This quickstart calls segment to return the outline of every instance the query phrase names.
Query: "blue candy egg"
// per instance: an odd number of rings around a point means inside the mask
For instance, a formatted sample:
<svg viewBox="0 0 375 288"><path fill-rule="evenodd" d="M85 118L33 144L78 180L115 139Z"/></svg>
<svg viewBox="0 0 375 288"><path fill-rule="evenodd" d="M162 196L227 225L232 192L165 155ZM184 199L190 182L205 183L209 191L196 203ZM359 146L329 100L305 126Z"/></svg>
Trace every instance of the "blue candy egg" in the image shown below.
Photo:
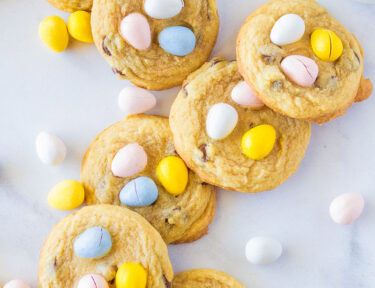
<svg viewBox="0 0 375 288"><path fill-rule="evenodd" d="M189 54L194 50L196 43L196 38L193 32L189 28L182 26L174 26L163 29L160 33L158 37L159 43L162 48L166 51L174 55L179 56L185 56Z"/></svg>
<svg viewBox="0 0 375 288"><path fill-rule="evenodd" d="M146 206L150 205L155 202L158 197L158 189L156 185L153 180L147 177L142 176L135 179L129 182L124 186L120 192L119 197L122 204L133 207L139 207Z"/></svg>
<svg viewBox="0 0 375 288"><path fill-rule="evenodd" d="M111 249L112 245L111 236L107 230L99 226L93 227L88 229L81 234L75 239L73 247L76 254L81 257L86 258L99 258L105 256Z"/></svg>

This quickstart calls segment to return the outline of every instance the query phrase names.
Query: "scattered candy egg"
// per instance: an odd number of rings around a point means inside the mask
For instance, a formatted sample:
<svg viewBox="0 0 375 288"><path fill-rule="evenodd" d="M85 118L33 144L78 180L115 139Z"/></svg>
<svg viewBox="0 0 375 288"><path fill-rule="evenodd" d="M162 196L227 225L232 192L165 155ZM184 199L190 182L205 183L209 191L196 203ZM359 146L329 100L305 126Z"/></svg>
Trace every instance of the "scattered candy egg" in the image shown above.
<svg viewBox="0 0 375 288"><path fill-rule="evenodd" d="M169 156L162 159L159 163L157 167L157 175L159 180L163 186L167 191L169 193L173 195L178 195L184 192L185 189L188 182L188 171L186 166L184 162L181 158L174 156Z"/></svg>
<svg viewBox="0 0 375 288"><path fill-rule="evenodd" d="M73 180L66 180L59 183L53 187L48 196L48 201L49 205L56 209L63 210L70 210L74 209L78 207L83 203L84 199L84 189L81 183L77 181Z"/></svg>
<svg viewBox="0 0 375 288"><path fill-rule="evenodd" d="M357 193L347 193L339 196L334 199L331 204L329 209L330 215L333 221L338 224L345 225L353 223L362 213L364 208L364 200L361 194Z"/></svg>
<svg viewBox="0 0 375 288"><path fill-rule="evenodd" d="M27 283L22 280L12 280L8 282L4 285L4 287L2 288L31 288Z"/></svg>
<svg viewBox="0 0 375 288"><path fill-rule="evenodd" d="M63 19L57 16L49 16L42 21L39 26L39 35L44 44L51 49L56 52L62 52L68 47L69 37L66 25Z"/></svg>
<svg viewBox="0 0 375 288"><path fill-rule="evenodd" d="M343 44L340 38L332 31L324 29L317 29L312 33L311 38L311 44L313 51L318 58L324 61L332 62L338 59L342 55L343 51Z"/></svg>
<svg viewBox="0 0 375 288"><path fill-rule="evenodd" d="M281 63L281 67L283 71L290 80L303 87L311 87L316 80L319 72L319 68L317 64L311 59L307 57L299 55L292 55L285 58Z"/></svg>
<svg viewBox="0 0 375 288"><path fill-rule="evenodd" d="M129 87L124 88L119 95L118 102L121 109L127 115L135 114L139 113L143 113L154 108L156 104L156 100L155 96L148 91L144 89L136 87Z"/></svg>
<svg viewBox="0 0 375 288"><path fill-rule="evenodd" d="M86 258L100 258L104 256L111 250L112 244L111 236L107 230L99 226L95 226L86 230L75 239L73 246L75 254L81 257Z"/></svg>
<svg viewBox="0 0 375 288"><path fill-rule="evenodd" d="M60 138L55 135L45 132L40 132L36 139L36 152L42 163L49 165L57 165L61 163L65 159L67 151L64 142Z"/></svg>
<svg viewBox="0 0 375 288"><path fill-rule="evenodd" d="M68 27L69 32L72 37L80 41L88 43L92 43L94 42L91 30L91 15L89 12L85 11L77 11L73 13L69 16L67 28Z"/></svg>
<svg viewBox="0 0 375 288"><path fill-rule="evenodd" d="M236 126L238 121L238 114L236 110L231 105L224 103L217 103L211 107L207 115L206 122L206 131L209 137L213 139L218 140L222 139L228 136L233 130Z"/></svg>
<svg viewBox="0 0 375 288"><path fill-rule="evenodd" d="M184 1L182 0L145 0L144 5L145 12L151 17L158 19L165 19L173 17L180 13L180 12L184 6Z"/></svg>
<svg viewBox="0 0 375 288"><path fill-rule="evenodd" d="M247 242L246 247L246 257L249 262L256 265L262 265L269 264L276 261L281 255L283 249L281 245L278 241L271 238L265 237L254 237Z"/></svg>
<svg viewBox="0 0 375 288"><path fill-rule="evenodd" d="M299 15L293 14L286 14L278 19L275 23L271 31L270 36L272 42L277 45L284 45L292 43L297 41L304 35L305 31L305 23L303 19Z"/></svg>
<svg viewBox="0 0 375 288"><path fill-rule="evenodd" d="M141 14L137 13L131 13L122 20L120 26L120 33L124 39L130 43L133 47L139 50L144 50L148 49L151 44L151 32L149 24L147 18Z"/></svg>
<svg viewBox="0 0 375 288"><path fill-rule="evenodd" d="M191 53L195 48L196 42L196 38L193 32L189 28L182 26L173 26L164 29L160 33L158 38L160 46L166 51L171 54L178 56L185 56Z"/></svg>
<svg viewBox="0 0 375 288"><path fill-rule="evenodd" d="M256 160L260 160L264 158L270 154L273 148L276 141L276 131L274 127L267 124L262 124L264 125L259 125L247 131L243 136L241 142L241 146L243 153L251 159Z"/></svg>
<svg viewBox="0 0 375 288"><path fill-rule="evenodd" d="M122 177L127 177L138 173L142 171L146 167L147 163L147 155L143 148L139 145L135 143L132 143L125 146L119 150L112 161L111 168L112 172L115 176Z"/></svg>
<svg viewBox="0 0 375 288"><path fill-rule="evenodd" d="M149 206L157 200L158 196L158 189L156 185L153 180L147 177L138 177L125 185L120 192L119 197L122 204L133 207L138 207Z"/></svg>
<svg viewBox="0 0 375 288"><path fill-rule="evenodd" d="M145 288L147 283L147 272L143 267L142 265L135 263L125 263L120 266L116 274L115 283L116 281L116 288Z"/></svg>
<svg viewBox="0 0 375 288"><path fill-rule="evenodd" d="M264 106L264 104L256 95L251 88L245 81L241 81L233 88L231 93L231 97L236 103L247 107L256 108Z"/></svg>
<svg viewBox="0 0 375 288"><path fill-rule="evenodd" d="M79 280L79 282L77 288L109 288L109 286L105 278L100 275L94 274L89 274L84 276Z"/></svg>

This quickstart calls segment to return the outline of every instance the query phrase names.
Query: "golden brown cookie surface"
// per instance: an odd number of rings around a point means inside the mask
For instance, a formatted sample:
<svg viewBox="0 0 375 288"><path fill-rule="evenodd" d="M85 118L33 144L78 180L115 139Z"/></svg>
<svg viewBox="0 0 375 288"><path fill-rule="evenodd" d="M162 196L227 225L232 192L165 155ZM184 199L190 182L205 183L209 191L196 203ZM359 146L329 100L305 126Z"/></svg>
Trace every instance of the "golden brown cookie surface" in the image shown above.
<svg viewBox="0 0 375 288"><path fill-rule="evenodd" d="M93 0L46 0L49 2L55 7L61 10L68 12L73 12L78 10L82 10L89 11L91 10Z"/></svg>

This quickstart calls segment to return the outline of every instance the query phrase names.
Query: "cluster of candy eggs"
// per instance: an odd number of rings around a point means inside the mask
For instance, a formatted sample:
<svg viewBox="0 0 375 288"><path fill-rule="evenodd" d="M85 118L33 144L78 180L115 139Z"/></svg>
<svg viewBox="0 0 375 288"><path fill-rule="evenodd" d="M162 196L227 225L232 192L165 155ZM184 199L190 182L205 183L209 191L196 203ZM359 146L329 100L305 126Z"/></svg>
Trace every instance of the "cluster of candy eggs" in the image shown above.
<svg viewBox="0 0 375 288"><path fill-rule="evenodd" d="M146 17L140 13L134 12L124 17L120 24L120 34L130 45L139 50L146 50L150 47L152 40L150 25ZM159 33L158 38L159 45L168 53L178 56L185 56L191 53L195 48L196 42L196 38L192 30L183 26L172 26L164 29ZM149 16L156 19L166 19L174 17L180 13L184 6L184 0L145 0L144 5L145 13Z"/></svg>

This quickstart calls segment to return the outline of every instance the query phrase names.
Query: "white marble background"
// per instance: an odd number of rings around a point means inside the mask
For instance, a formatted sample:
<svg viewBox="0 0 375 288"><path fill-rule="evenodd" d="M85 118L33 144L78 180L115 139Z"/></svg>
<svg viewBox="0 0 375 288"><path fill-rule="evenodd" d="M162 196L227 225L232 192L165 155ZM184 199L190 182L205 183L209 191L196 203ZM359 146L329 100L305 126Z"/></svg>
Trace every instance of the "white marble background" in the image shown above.
<svg viewBox="0 0 375 288"><path fill-rule="evenodd" d="M313 125L311 142L299 171L283 185L274 191L253 195L248 195L220 190L216 217L210 228L209 235L192 244L170 246L170 256L176 272L191 268L208 267L223 270L237 278L248 287L261 288L361 288L375 287L375 168L374 146L375 142L375 96L364 103L354 105L345 116L321 126ZM0 0L0 100L0 285L14 278L22 278L37 288L37 270L39 251L46 236L54 224L66 214L52 209L47 205L46 196L50 188L59 181L71 178L78 179L81 159L88 144L100 131L123 117L117 106L117 94L128 82L117 80L94 46L73 41L66 52L58 54L49 51L38 38L38 25L44 17L55 14L67 19L69 14L57 10L42 0ZM323 5L358 37L366 53L366 76L375 80L375 5L362 4L351 0L320 0ZM221 31L214 54L234 59L236 34L246 16L266 0L218 0L221 23ZM362 192L366 201L365 213L355 224L344 227L333 224L328 215L329 202L337 195L346 192ZM280 239L286 251L278 262L264 267L255 267L246 261L243 248L249 237L264 235ZM39 130L47 130L60 136L68 146L68 157L59 167L48 167L40 163L35 153L34 140ZM152 113L168 115L169 107L179 89L174 89L156 93L159 103Z"/></svg>

